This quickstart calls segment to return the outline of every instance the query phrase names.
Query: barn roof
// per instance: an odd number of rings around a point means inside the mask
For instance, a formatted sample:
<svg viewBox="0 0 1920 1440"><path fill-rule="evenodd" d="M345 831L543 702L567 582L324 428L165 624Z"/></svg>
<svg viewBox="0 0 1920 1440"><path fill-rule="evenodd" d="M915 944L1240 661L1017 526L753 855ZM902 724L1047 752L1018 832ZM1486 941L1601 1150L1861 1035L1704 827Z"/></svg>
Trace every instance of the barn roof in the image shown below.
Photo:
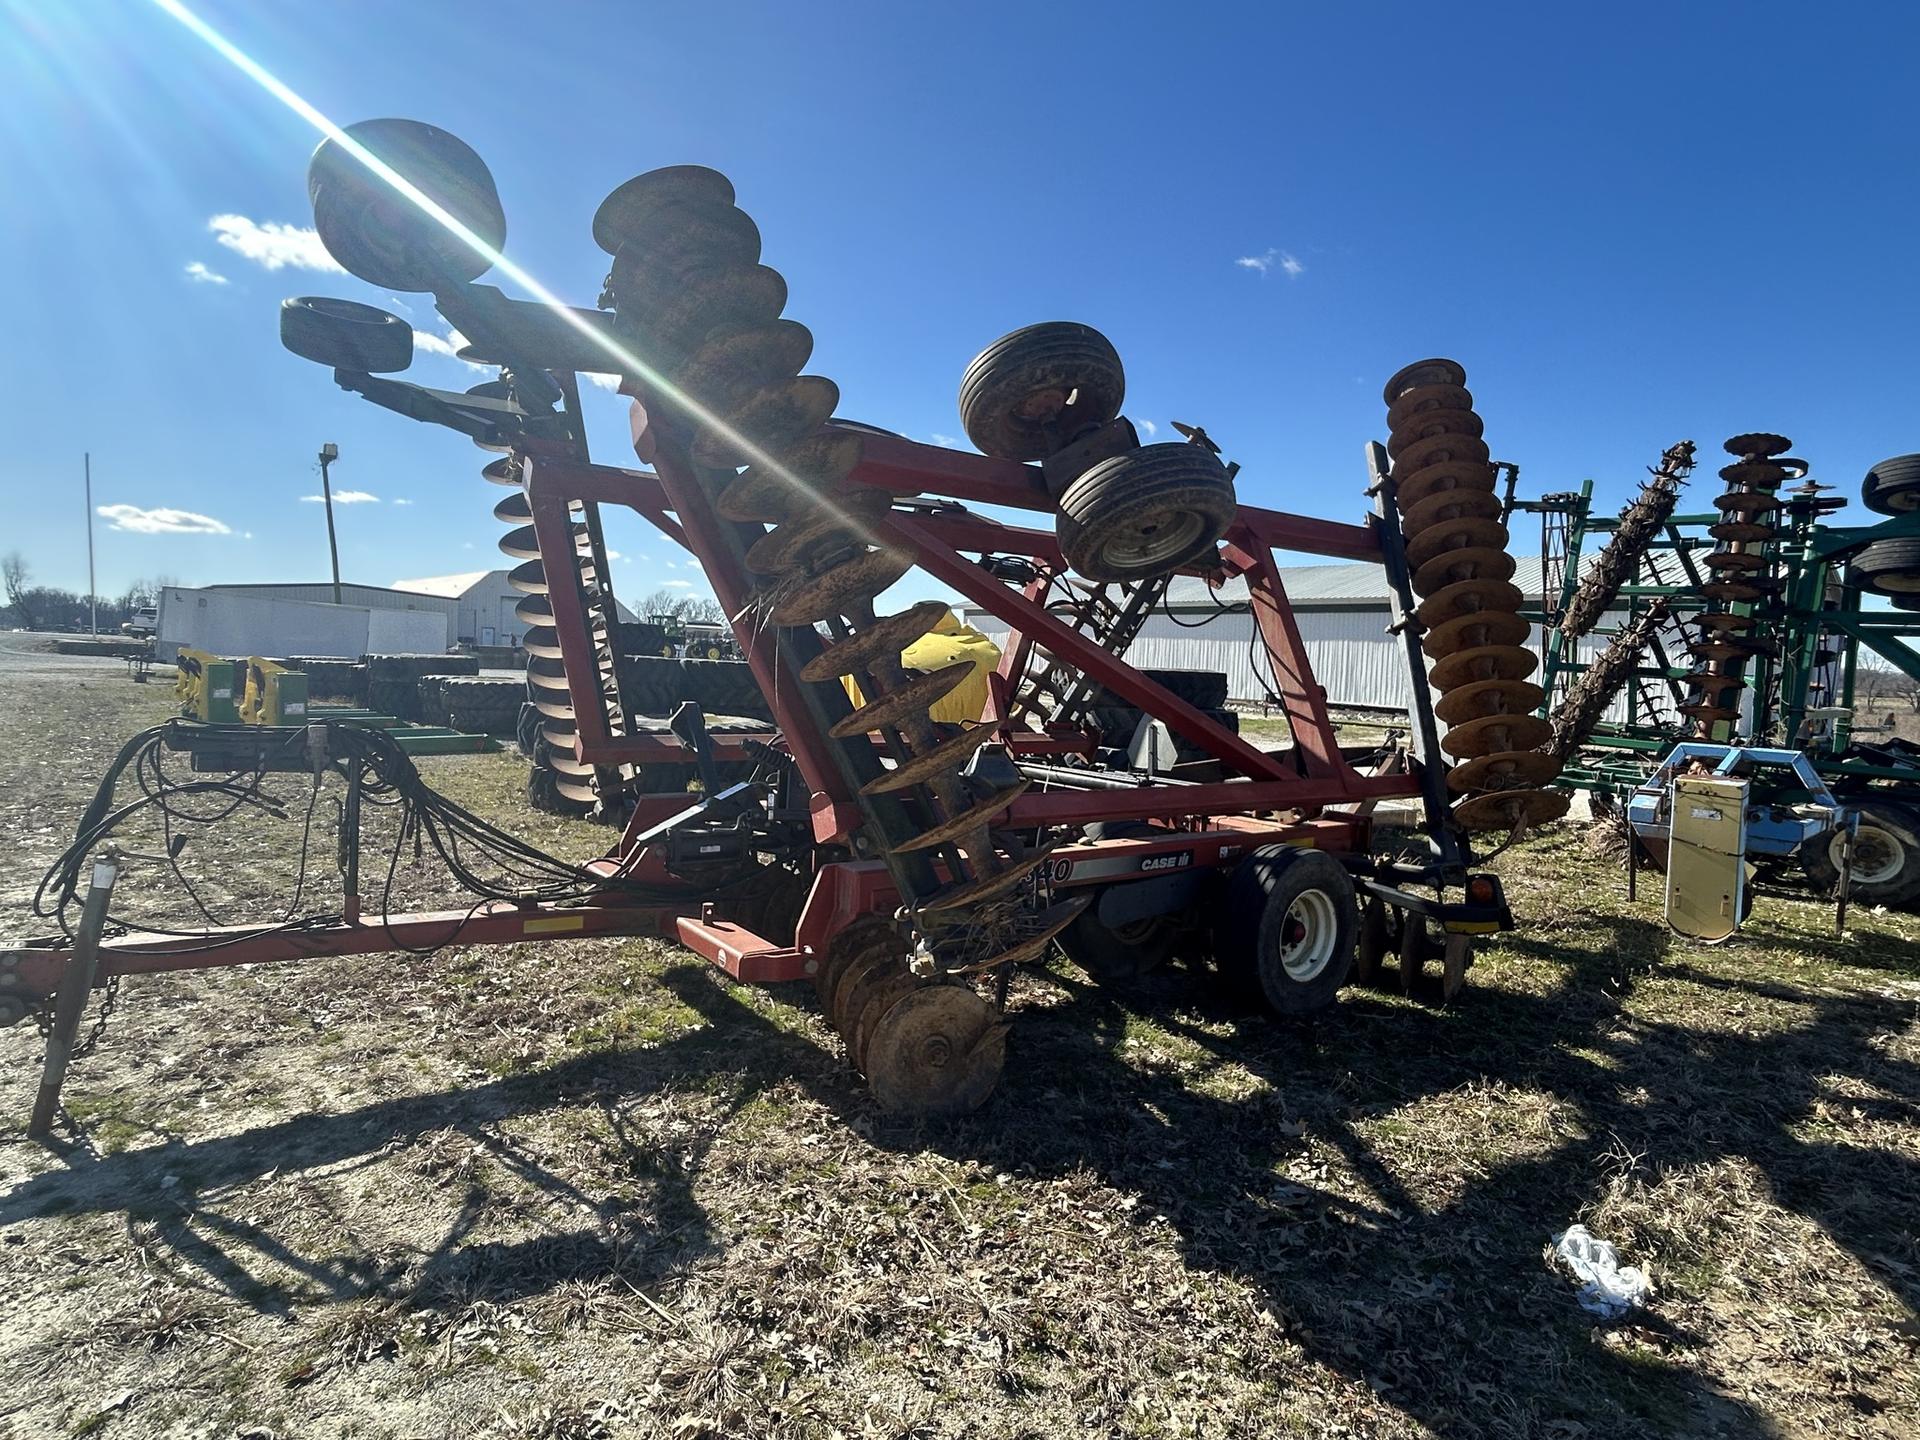
<svg viewBox="0 0 1920 1440"><path fill-rule="evenodd" d="M442 576L396 580L392 588L405 592L457 599L496 572L489 570Z"/></svg>

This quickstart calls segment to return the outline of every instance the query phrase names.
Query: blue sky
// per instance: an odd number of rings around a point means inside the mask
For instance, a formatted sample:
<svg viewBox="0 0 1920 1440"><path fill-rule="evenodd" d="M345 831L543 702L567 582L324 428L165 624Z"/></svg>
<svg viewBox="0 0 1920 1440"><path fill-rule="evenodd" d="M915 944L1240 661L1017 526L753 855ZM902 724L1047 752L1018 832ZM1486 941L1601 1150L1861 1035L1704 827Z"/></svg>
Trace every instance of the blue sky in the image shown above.
<svg viewBox="0 0 1920 1440"><path fill-rule="evenodd" d="M1911 84L1917 12L1912 5L1301 6L618 4L186 3L336 121L405 114L453 129L488 158L508 209L510 255L566 298L591 305L607 262L588 232L599 198L632 173L691 160L728 172L818 343L812 368L840 382L844 414L924 439L960 434L953 396L966 361L1000 332L1041 319L1077 318L1109 333L1128 365L1130 416L1203 424L1240 463L1243 500L1341 519L1361 514L1361 444L1383 429L1379 384L1403 362L1438 352L1465 363L1497 456L1519 462L1527 495L1592 479L1615 505L1671 441L1777 429L1850 497L1869 463L1920 447L1912 387L1919 226ZM313 457L323 440L341 445L336 487L377 497L339 509L344 577L365 583L494 567L498 490L477 478L483 454L458 436L375 411L278 346L274 308L284 295L337 294L398 308L350 277L314 270L303 171L315 134L149 0L0 1L0 182L8 441L0 469L6 533L47 583L85 585L81 452L92 451L102 592L159 572L190 583L325 578L326 548ZM614 531L623 594L699 577L635 521ZM624 401L594 393L597 456L626 463ZM411 378L459 389L478 377L448 355L420 354ZM422 296L403 296L418 330L444 335Z"/></svg>

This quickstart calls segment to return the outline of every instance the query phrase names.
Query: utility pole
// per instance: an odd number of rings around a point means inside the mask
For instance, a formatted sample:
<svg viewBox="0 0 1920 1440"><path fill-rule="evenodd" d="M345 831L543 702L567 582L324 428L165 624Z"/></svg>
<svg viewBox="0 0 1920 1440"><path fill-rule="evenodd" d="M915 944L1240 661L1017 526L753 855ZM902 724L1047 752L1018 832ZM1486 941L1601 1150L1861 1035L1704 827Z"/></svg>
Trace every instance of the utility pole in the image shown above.
<svg viewBox="0 0 1920 1440"><path fill-rule="evenodd" d="M90 452L84 452L85 494L89 564L90 631L94 638L98 637L97 616L97 587L95 577L95 564L93 518L93 509L91 501Z"/></svg>
<svg viewBox="0 0 1920 1440"><path fill-rule="evenodd" d="M319 456L323 485L323 500L326 516L331 563L333 604L342 604L339 565L330 487L329 466L339 456L338 446L332 442L326 442L321 448Z"/></svg>

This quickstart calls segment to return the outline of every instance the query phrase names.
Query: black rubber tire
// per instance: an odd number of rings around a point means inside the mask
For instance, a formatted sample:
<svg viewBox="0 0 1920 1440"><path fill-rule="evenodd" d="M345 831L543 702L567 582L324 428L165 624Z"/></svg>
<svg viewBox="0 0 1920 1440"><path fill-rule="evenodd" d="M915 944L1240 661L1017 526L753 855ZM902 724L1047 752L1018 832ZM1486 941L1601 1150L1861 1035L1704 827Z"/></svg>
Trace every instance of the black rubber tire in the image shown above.
<svg viewBox="0 0 1920 1440"><path fill-rule="evenodd" d="M732 715L771 721L773 714L747 662L740 660L710 660L646 655L622 657L617 668L623 696L630 713L668 717L680 702L692 699L706 715Z"/></svg>
<svg viewBox="0 0 1920 1440"><path fill-rule="evenodd" d="M308 166L308 191L317 231L330 255L352 274L376 287L404 292L428 291L447 281L468 282L486 272L492 261L409 203L331 137L317 146ZM484 162L472 148L448 132L419 121L389 118L364 121L346 127L345 133L414 184L497 253L505 245L506 222L494 180Z"/></svg>
<svg viewBox="0 0 1920 1440"><path fill-rule="evenodd" d="M1222 975L1281 1015L1306 1016L1329 1008L1351 975L1359 922L1355 888L1343 865L1325 852L1271 844L1258 848L1236 865L1229 880L1222 917L1215 930L1216 955ZM1325 954L1302 956L1296 968L1288 968L1282 947L1295 923L1294 906L1305 904L1307 934L1317 936L1314 949Z"/></svg>
<svg viewBox="0 0 1920 1440"><path fill-rule="evenodd" d="M515 729L516 748L523 757L532 760L545 718L532 702L523 700L519 706Z"/></svg>
<svg viewBox="0 0 1920 1440"><path fill-rule="evenodd" d="M1876 834L1857 844L1855 873L1849 886L1850 901L1907 908L1920 898L1920 809L1895 803L1876 801L1861 805L1861 834L1872 829ZM1835 893L1839 878L1838 863L1828 840L1819 840L1801 852L1800 860L1812 884L1825 893ZM1899 847L1898 869L1878 879L1863 879L1862 859L1879 853L1878 846Z"/></svg>
<svg viewBox="0 0 1920 1440"><path fill-rule="evenodd" d="M1854 557L1851 568L1852 578L1863 588L1884 594L1920 594L1920 537L1902 537L1877 541L1867 546Z"/></svg>
<svg viewBox="0 0 1920 1440"><path fill-rule="evenodd" d="M1119 415L1125 392L1124 369L1115 347L1097 329L1074 322L1046 322L1007 333L977 355L963 374L958 400L961 423L970 440L986 456L1023 461L1041 460L1061 449L1083 430L1105 424Z"/></svg>
<svg viewBox="0 0 1920 1440"><path fill-rule="evenodd" d="M1894 515L1920 509L1920 454L1910 454L1881 461L1870 469L1863 481L1861 495L1863 506L1880 514Z"/></svg>
<svg viewBox="0 0 1920 1440"><path fill-rule="evenodd" d="M1185 928L1173 915L1158 916L1114 930L1099 920L1097 900L1056 936L1056 942L1067 957L1101 984L1124 984L1166 964L1178 950ZM1094 822L1086 827L1087 838L1094 840L1156 834L1156 828L1141 821Z"/></svg>
<svg viewBox="0 0 1920 1440"><path fill-rule="evenodd" d="M1069 565L1085 578L1098 581L1138 580L1168 574L1211 552L1236 517L1234 486L1218 456L1201 446L1178 442L1152 445L1102 461L1069 483L1061 495L1055 530Z"/></svg>
<svg viewBox="0 0 1920 1440"><path fill-rule="evenodd" d="M1217 710L1225 707L1228 697L1229 679L1226 673L1206 670L1172 669L1142 669L1140 673L1188 704L1203 710ZM1123 706L1128 704L1102 685L1094 692L1093 703L1102 706Z"/></svg>
<svg viewBox="0 0 1920 1440"><path fill-rule="evenodd" d="M283 300L279 314L279 330L282 347L303 358L336 369L377 374L404 371L410 366L414 347L412 327L400 317L373 306L335 298L307 296Z"/></svg>

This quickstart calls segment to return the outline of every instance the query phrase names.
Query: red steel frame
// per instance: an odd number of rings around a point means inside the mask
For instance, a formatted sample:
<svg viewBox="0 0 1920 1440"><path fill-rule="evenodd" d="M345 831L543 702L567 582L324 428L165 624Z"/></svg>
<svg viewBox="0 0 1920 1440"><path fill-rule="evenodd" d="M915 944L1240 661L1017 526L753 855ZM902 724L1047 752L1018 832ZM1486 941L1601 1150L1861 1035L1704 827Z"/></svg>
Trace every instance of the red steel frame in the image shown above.
<svg viewBox="0 0 1920 1440"><path fill-rule="evenodd" d="M1322 813L1324 807L1421 793L1412 775L1361 776L1344 760L1285 593L1273 551L1283 549L1379 563L1383 553L1374 525L1351 525L1242 506L1221 550L1227 575L1242 575L1295 743L1296 764L1260 751L1044 610L1044 584L1017 591L962 556L966 552L1025 556L1058 573L1066 567L1051 531L1022 528L958 507L889 511L875 526L880 540L912 550L919 568L1010 625L1009 643L985 714L1014 754L1061 754L1092 745L1086 735L1051 735L1015 728L1004 719L1007 688L1038 644L1201 747L1238 780L1089 791L1030 791L1013 802L1002 823L1023 829L1145 817L1169 822L1164 835L1073 844L1052 853L1045 879L1056 890L1141 875L1141 861L1179 850L1193 870L1224 864L1255 845L1282 841L1356 854L1367 849L1369 822L1361 813ZM792 945L778 945L716 915L691 885L684 905L629 905L615 886L590 905L489 904L472 911L362 917L349 896L350 920L302 929L240 925L189 937L122 936L102 942L96 986L120 975L441 946L652 934L675 938L740 980L768 983L807 977L830 938L855 918L896 907L895 884L880 861L861 860L820 867ZM617 504L636 510L699 559L772 708L781 739L809 787L817 840L846 841L861 818L819 734L793 699L801 682L752 618L751 581L715 541L721 524L698 480L662 453L653 472L589 463L537 441L519 453L541 551L564 555L572 550L571 511L577 505ZM1037 468L863 431L864 456L851 481L896 493L1046 513L1054 508ZM584 606L572 586L560 584L549 593L577 724L576 755L585 764L685 760L686 751L666 736L615 734L605 718ZM635 841L685 803L683 797L643 796L617 847L590 868L659 885L674 881ZM31 994L52 995L72 953L62 945L7 952L0 982ZM634 404L635 451L652 459L644 409ZM734 753L752 737L714 736L717 750Z"/></svg>

